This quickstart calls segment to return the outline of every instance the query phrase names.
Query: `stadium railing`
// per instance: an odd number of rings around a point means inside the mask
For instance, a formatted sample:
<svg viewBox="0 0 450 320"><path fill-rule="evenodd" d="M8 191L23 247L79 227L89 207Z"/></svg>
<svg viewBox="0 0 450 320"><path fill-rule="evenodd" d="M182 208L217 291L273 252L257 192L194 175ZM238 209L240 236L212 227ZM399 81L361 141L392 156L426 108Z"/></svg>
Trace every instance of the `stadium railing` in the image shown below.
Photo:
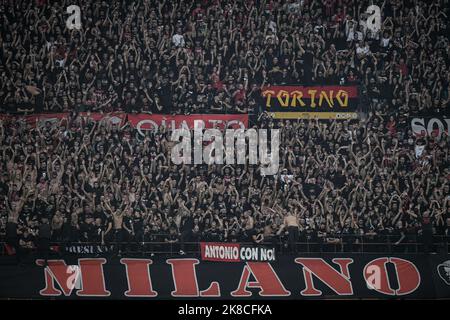
<svg viewBox="0 0 450 320"><path fill-rule="evenodd" d="M449 248L450 236L433 235L433 241L426 245L419 236L408 236L401 243L395 244L399 236L385 235L378 239L374 239L373 236L364 236L348 235L345 236L330 238L326 241L309 240L297 242L297 253L403 253L414 254L426 252L446 253L450 253ZM123 253L128 254L144 255L157 254L178 254L181 248L181 242L172 243L166 242L149 242L132 240L134 241L116 242L107 242L103 248L109 248L104 254L117 252L119 247ZM237 242L242 245L257 246L266 246L275 247L277 254L289 254L293 252L289 245L287 239L273 239L272 241L268 241L258 244L251 242ZM51 245L55 250L67 252L67 254L73 254L65 248L78 246L82 249L90 246L100 246L101 244L97 242L79 242L61 241L59 242L52 242ZM200 254L200 242L184 242L183 247L185 254ZM0 242L0 255L7 255L8 253L6 242ZM34 248L27 251L34 251Z"/></svg>

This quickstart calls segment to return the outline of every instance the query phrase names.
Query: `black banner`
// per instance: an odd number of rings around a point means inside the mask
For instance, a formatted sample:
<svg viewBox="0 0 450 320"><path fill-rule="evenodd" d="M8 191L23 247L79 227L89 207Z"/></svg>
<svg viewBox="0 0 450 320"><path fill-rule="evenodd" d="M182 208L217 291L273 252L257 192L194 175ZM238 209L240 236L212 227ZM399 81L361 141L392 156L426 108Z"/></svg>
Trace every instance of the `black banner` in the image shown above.
<svg viewBox="0 0 450 320"><path fill-rule="evenodd" d="M43 267L43 261L37 259L34 266L19 267L14 264L12 259L4 256L0 260L0 298L43 298L78 299L94 298L135 299L166 299L181 298L218 299L351 299L367 298L386 299L450 298L450 255L407 255L347 254L332 254L291 256L279 256L276 262L238 262L234 263L201 261L195 257L124 258L120 259L102 258L70 257L65 260L50 260L47 267Z"/></svg>
<svg viewBox="0 0 450 320"><path fill-rule="evenodd" d="M358 91L356 86L313 86L309 87L299 86L272 86L263 88L261 92L264 103L263 110L272 113L274 118L285 119L307 118L330 119L352 119L357 117Z"/></svg>

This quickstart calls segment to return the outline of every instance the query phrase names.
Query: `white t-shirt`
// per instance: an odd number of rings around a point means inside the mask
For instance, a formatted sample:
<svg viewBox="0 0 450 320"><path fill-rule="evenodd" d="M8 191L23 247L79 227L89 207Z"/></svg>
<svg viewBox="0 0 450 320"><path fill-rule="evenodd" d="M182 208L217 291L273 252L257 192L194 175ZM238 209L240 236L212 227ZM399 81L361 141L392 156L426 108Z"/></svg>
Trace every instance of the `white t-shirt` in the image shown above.
<svg viewBox="0 0 450 320"><path fill-rule="evenodd" d="M356 52L359 56L359 54L363 54L365 55L369 53L370 51L369 47L367 45L363 47L358 47L356 48Z"/></svg>
<svg viewBox="0 0 450 320"><path fill-rule="evenodd" d="M384 36L381 40L381 46L384 47L388 47L390 40L390 38L384 38Z"/></svg>
<svg viewBox="0 0 450 320"><path fill-rule="evenodd" d="M356 38L359 42L360 41L364 39L364 35L363 32L359 31L357 31L355 32Z"/></svg>
<svg viewBox="0 0 450 320"><path fill-rule="evenodd" d="M420 158L420 157L422 154L425 148L425 145L416 145L415 148L415 152L416 158Z"/></svg>
<svg viewBox="0 0 450 320"><path fill-rule="evenodd" d="M355 38L355 34L354 27L352 27L348 29L347 40L348 41L353 41Z"/></svg>
<svg viewBox="0 0 450 320"><path fill-rule="evenodd" d="M174 45L178 47L181 46L183 47L185 45L185 41L183 35L178 34L174 34L172 38L172 43L173 41Z"/></svg>
<svg viewBox="0 0 450 320"><path fill-rule="evenodd" d="M277 25L275 21L270 21L269 25L269 29L275 34L277 33Z"/></svg>
<svg viewBox="0 0 450 320"><path fill-rule="evenodd" d="M60 67L64 67L66 59L62 59L60 60L56 60L56 64Z"/></svg>

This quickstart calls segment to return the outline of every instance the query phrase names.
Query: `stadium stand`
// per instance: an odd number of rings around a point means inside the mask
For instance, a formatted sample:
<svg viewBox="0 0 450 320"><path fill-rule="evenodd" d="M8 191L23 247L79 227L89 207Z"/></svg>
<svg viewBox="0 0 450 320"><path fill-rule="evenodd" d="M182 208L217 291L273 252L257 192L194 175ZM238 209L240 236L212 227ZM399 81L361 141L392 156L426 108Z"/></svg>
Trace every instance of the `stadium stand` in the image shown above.
<svg viewBox="0 0 450 320"><path fill-rule="evenodd" d="M119 249L158 251L151 243L177 245L176 251L186 252L185 244L206 241L219 241L287 244L295 242L316 244L308 250L327 250L362 251L361 243L390 243L389 251L436 250L432 242L448 242L450 222L448 107L450 79L449 10L445 1L376 1L382 10L383 24L380 32L371 32L365 23L369 1L336 0L318 1L72 1L82 8L82 30L70 30L65 27L67 15L61 15L69 1L16 1L0 1L0 110L5 117L0 118L0 239L25 251L34 249L43 218L49 219L54 243L124 243ZM139 114L250 114L250 127L281 129L280 170L276 176L261 176L259 165L174 165L170 159L170 131L163 126L142 136L126 119L118 124L93 120L91 112ZM358 118L349 120L275 119L265 110L261 90L266 86L311 86L334 85L355 85L361 94ZM411 127L413 117L441 119L442 128L431 127L425 135L417 135ZM68 113L64 120L46 123L19 121L21 115L44 113ZM298 237L288 232L289 226L298 229ZM288 217L290 213L296 217L292 223ZM300 246L290 249L307 250Z"/></svg>

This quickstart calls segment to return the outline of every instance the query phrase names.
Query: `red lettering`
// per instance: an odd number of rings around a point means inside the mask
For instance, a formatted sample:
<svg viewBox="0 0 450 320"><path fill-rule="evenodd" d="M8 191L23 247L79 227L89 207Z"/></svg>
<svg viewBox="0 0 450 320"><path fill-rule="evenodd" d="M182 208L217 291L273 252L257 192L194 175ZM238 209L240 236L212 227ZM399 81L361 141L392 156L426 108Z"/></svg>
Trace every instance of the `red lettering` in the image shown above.
<svg viewBox="0 0 450 320"><path fill-rule="evenodd" d="M73 288L70 288L66 285L72 273L67 273L67 266L64 260L48 260L48 266L44 269L44 273L45 277L46 287L40 291L40 294L46 296L57 296L61 295L61 291L54 287L54 282L56 282L63 292L65 296L71 295ZM38 259L35 263L40 266L44 266L44 260Z"/></svg>
<svg viewBox="0 0 450 320"><path fill-rule="evenodd" d="M388 295L395 295L395 292L390 285L387 272L386 265L389 262L389 258L385 257L381 257L383 258L378 258L373 260L366 265L363 272L364 277L369 288L376 290L378 292Z"/></svg>
<svg viewBox="0 0 450 320"><path fill-rule="evenodd" d="M312 277L313 274L335 292L339 295L353 295L353 291L352 284L350 280L350 274L348 268L349 264L353 263L353 259L349 258L336 258L332 260L334 263L338 264L340 268L340 272L339 272L321 258L296 258L295 262L304 266L303 271L306 287L301 293L304 296L311 296L322 295L321 291L314 287L314 283Z"/></svg>
<svg viewBox="0 0 450 320"><path fill-rule="evenodd" d="M79 264L81 273L82 289L76 293L79 296L109 296L110 292L105 289L105 283L102 265L106 263L106 259L103 258L99 259L79 259ZM61 295L61 291L55 288L54 283L56 282L61 289L65 296L70 296L74 288L69 286L68 283L69 278L73 275L74 271L70 270L64 260L48 260L48 267L44 270L46 285L44 289L40 291L40 295L57 296ZM45 265L43 260L36 260L36 264L41 266Z"/></svg>
<svg viewBox="0 0 450 320"><path fill-rule="evenodd" d="M263 262L247 262L247 264L243 270L238 288L230 294L234 297L247 297L253 294L245 288L259 288L261 289L259 293L260 296L290 296L290 291L286 290L275 272L269 263ZM252 274L257 281L249 281L250 275Z"/></svg>
<svg viewBox="0 0 450 320"><path fill-rule="evenodd" d="M124 264L126 268L126 273L128 285L128 291L125 292L125 296L130 297L155 297L159 294L152 289L152 284L150 275L149 270L149 265L153 263L151 259L124 259L126 258L120 260L121 264Z"/></svg>
<svg viewBox="0 0 450 320"><path fill-rule="evenodd" d="M103 270L103 266L106 262L106 259L102 258L93 258L91 259L88 258L84 259L79 259L79 263L81 271L82 279L82 289L76 293L79 296L110 296L110 292L106 290L105 285L105 280Z"/></svg>
<svg viewBox="0 0 450 320"><path fill-rule="evenodd" d="M365 267L363 273L365 279L369 287L380 293L387 295L405 295L414 292L419 286L421 281L420 274L415 265L410 261L395 257L389 258L383 257L370 261ZM399 288L395 290L391 287L386 266L389 261L394 264L398 284ZM372 285L375 281L377 285Z"/></svg>
<svg viewBox="0 0 450 320"><path fill-rule="evenodd" d="M209 288L199 293L198 284L195 269L195 265L199 264L199 259L168 259L166 262L172 266L172 275L174 280L175 290L170 293L174 297L196 297L200 296L205 297L220 297L220 285L216 282L211 283Z"/></svg>
<svg viewBox="0 0 450 320"><path fill-rule="evenodd" d="M419 286L421 281L420 274L415 265L411 262L403 259L394 257L389 260L395 265L399 289L395 291L397 295L404 295L409 294L415 291Z"/></svg>

